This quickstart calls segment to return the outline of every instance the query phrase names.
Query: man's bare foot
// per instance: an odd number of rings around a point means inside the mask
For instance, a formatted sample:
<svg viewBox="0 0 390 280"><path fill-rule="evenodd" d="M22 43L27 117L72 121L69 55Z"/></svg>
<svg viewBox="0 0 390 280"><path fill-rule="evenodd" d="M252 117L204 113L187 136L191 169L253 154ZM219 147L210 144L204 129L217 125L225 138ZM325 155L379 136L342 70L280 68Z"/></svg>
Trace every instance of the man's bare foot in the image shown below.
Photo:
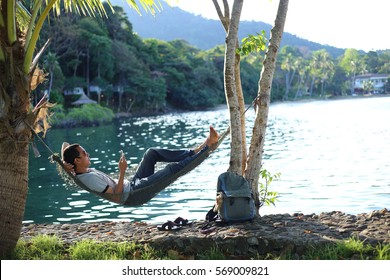
<svg viewBox="0 0 390 280"><path fill-rule="evenodd" d="M213 150L215 145L216 144L217 144L219 136L215 129L211 126L210 127L210 133L206 141L206 145L211 149Z"/></svg>
<svg viewBox="0 0 390 280"><path fill-rule="evenodd" d="M200 152L205 146L207 146L211 149L213 149L213 147L218 141L219 136L215 129L211 126L210 127L210 131L209 135L204 143L196 148L194 151L196 153Z"/></svg>

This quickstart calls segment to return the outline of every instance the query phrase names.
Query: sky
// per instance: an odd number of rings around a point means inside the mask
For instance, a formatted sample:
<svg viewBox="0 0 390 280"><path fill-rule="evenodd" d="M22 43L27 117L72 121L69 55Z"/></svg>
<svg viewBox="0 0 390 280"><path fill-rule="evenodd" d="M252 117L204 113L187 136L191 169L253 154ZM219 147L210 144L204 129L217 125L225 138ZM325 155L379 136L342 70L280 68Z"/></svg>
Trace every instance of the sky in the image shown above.
<svg viewBox="0 0 390 280"><path fill-rule="evenodd" d="M353 48L366 51L376 51L386 49L390 49L390 13L390 0L290 0L284 31L295 35L301 38L322 44L342 48ZM241 20L250 20L266 22L273 25L277 12L279 0L244 0ZM211 19L218 19L215 8L211 0L165 0L173 7L178 7L186 11ZM222 8L222 0L218 1ZM229 4L234 2L229 0Z"/></svg>

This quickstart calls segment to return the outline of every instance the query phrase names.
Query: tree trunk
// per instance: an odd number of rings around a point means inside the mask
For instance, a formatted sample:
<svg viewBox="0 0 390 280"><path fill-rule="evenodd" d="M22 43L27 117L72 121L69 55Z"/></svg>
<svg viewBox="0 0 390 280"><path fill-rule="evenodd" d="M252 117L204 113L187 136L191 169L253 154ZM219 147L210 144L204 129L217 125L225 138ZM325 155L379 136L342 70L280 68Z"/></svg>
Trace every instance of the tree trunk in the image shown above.
<svg viewBox="0 0 390 280"><path fill-rule="evenodd" d="M29 117L28 114L30 106L30 87L31 77L25 74L17 67L8 67L15 72L1 71L0 75L1 84L0 89L0 102L4 105L1 109L0 118L0 217L0 256L3 256L11 251L15 246L19 238L23 220L26 200L28 189L28 145L31 134L25 123ZM21 65L20 61L14 61L11 59L6 62L15 65ZM19 52L18 43L15 43L13 50L16 54Z"/></svg>
<svg viewBox="0 0 390 280"><path fill-rule="evenodd" d="M31 131L25 124L33 116L29 114L30 108L30 96L32 85L32 74L24 74L23 67L24 42L24 38L17 37L14 41L10 41L7 37L7 32L3 32L10 26L6 26L0 30L0 38L1 46L5 50L4 55L4 59L1 63L0 68L0 179L0 257L4 256L13 250L19 238L23 220L28 189L28 144L31 137ZM9 1L1 1L1 12L7 11ZM39 83L40 79L38 74L34 78L34 84Z"/></svg>
<svg viewBox="0 0 390 280"><path fill-rule="evenodd" d="M277 55L280 45L286 19L289 0L280 0L277 14L274 26L271 31L271 38L267 53L263 63L263 68L259 83L259 89L256 110L256 114L251 143L249 151L247 167L245 174L246 179L250 182L255 196L255 201L257 209L257 214L259 214L260 203L258 187L260 172L262 164L262 159L268 116L270 100L271 87L275 68Z"/></svg>
<svg viewBox="0 0 390 280"><path fill-rule="evenodd" d="M296 69L295 71L295 68L290 74L290 70L286 73L285 80L286 87L285 92L283 99L285 101L287 101L289 98L289 93L293 79L294 79Z"/></svg>
<svg viewBox="0 0 390 280"><path fill-rule="evenodd" d="M245 171L246 167L247 154L246 133L246 121L244 113L245 111L245 102L241 84L240 69L240 55L236 53L235 64L235 72L236 92L238 101L240 109L241 132L242 145L241 148L242 164L242 168L241 175L243 175ZM238 47L238 43L237 41L237 45Z"/></svg>
<svg viewBox="0 0 390 280"><path fill-rule="evenodd" d="M237 95L235 72L235 66L236 50L238 38L238 29L243 2L243 0L235 0L233 4L233 8L227 36L226 41L224 76L225 92L230 114L231 151L241 151L242 147L241 121L240 106ZM229 171L234 172L238 174L242 174L242 156L241 152L231 152L230 158Z"/></svg>
<svg viewBox="0 0 390 280"><path fill-rule="evenodd" d="M232 128L230 131L232 140L231 145L231 156L230 160L229 171L235 172L243 176L246 165L246 159L247 155L246 148L246 128L244 112L245 110L245 103L241 85L240 70L240 55L235 52L235 49L239 46L238 37L238 28L243 1L239 3L234 2L233 7L232 18L230 18L229 11L229 3L225 0L223 1L224 7L224 14L221 10L217 0L213 0L214 5L227 35L226 41L224 79L225 92L227 103L230 113L230 127ZM233 49L234 37L235 39L235 45ZM241 171L239 167L241 164ZM234 21L233 25L230 24Z"/></svg>
<svg viewBox="0 0 390 280"><path fill-rule="evenodd" d="M296 97L300 97L302 96L301 91L301 87L303 83L303 77L301 74L299 77L297 88L297 90L295 94L294 101L298 98Z"/></svg>
<svg viewBox="0 0 390 280"><path fill-rule="evenodd" d="M11 143L6 144L2 141L0 145L0 174L1 174L0 189L0 256L3 256L14 248L19 238L23 220L28 189L28 181L25 179L28 178L28 145L24 143L22 144ZM3 131L2 129L1 136L4 136Z"/></svg>

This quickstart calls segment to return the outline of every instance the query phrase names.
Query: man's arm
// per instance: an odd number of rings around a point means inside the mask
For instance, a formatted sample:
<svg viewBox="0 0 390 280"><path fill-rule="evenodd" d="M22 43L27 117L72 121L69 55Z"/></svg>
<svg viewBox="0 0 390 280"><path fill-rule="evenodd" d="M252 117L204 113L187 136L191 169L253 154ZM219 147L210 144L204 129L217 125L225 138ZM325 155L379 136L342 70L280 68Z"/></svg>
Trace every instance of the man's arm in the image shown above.
<svg viewBox="0 0 390 280"><path fill-rule="evenodd" d="M124 183L125 172L128 166L125 156L124 157L123 153L118 163L119 171L119 176L117 184L113 190L113 188L109 188L106 192L106 193L119 194L123 193ZM119 202L121 198L122 197L118 195L113 197L112 200L116 202Z"/></svg>

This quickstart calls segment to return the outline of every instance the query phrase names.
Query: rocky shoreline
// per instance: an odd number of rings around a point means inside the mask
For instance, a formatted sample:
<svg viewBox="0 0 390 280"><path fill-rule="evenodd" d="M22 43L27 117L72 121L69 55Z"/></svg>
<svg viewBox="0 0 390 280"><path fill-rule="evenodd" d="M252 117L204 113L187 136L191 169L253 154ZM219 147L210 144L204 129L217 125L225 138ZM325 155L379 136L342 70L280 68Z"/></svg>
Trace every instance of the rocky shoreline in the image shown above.
<svg viewBox="0 0 390 280"><path fill-rule="evenodd" d="M156 225L146 223L134 222L77 223L73 224L24 224L21 233L21 239L27 240L36 235L56 235L66 243L71 243L86 239L93 239L97 241L132 242L147 244L160 250L175 250L183 254L193 254L213 247L217 247L228 254L239 256L291 254L298 257L304 255L306 251L314 246L345 240L352 237L365 241L375 246L380 243L387 245L390 241L390 211L383 209L367 213L354 215L336 211L324 213L307 215L301 214L283 214L267 215L257 218L251 222L222 225L213 224L204 229L205 221L195 221L190 225L182 226L179 230L163 231L158 230Z"/></svg>

